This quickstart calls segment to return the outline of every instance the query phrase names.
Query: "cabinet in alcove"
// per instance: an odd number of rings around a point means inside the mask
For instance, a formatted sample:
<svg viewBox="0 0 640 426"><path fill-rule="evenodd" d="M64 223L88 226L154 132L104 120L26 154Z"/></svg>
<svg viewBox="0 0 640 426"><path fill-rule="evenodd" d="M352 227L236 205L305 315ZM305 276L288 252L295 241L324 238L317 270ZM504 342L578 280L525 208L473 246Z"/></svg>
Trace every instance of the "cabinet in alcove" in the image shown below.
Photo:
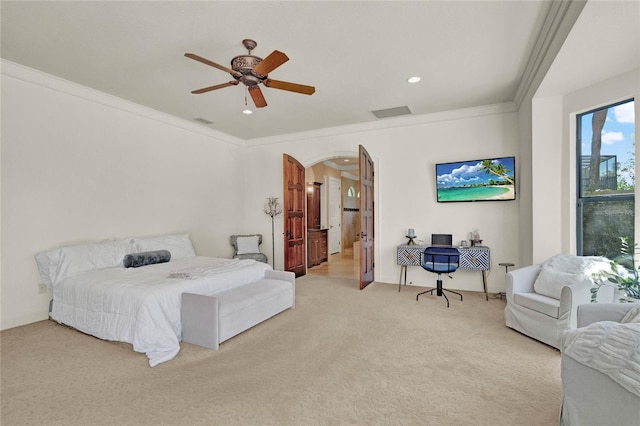
<svg viewBox="0 0 640 426"><path fill-rule="evenodd" d="M322 183L317 182L313 182L313 184L308 184L307 197L307 229L311 230L314 229L321 229L321 187Z"/></svg>
<svg viewBox="0 0 640 426"><path fill-rule="evenodd" d="M327 229L321 230L310 230L308 233L308 267L312 267L328 260L327 239Z"/></svg>
<svg viewBox="0 0 640 426"><path fill-rule="evenodd" d="M308 184L307 199L307 235L308 267L312 267L328 260L327 239L327 229L321 229L321 189L322 183L316 182Z"/></svg>

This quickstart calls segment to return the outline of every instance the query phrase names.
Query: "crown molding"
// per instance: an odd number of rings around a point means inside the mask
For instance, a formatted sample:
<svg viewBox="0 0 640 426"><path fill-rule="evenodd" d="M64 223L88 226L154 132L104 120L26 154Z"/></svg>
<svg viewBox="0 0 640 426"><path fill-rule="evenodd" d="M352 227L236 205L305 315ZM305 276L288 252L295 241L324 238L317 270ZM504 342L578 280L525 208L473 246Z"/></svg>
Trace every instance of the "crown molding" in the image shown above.
<svg viewBox="0 0 640 426"><path fill-rule="evenodd" d="M355 181L359 181L359 176L354 174L343 171L341 173L341 177L344 177Z"/></svg>
<svg viewBox="0 0 640 426"><path fill-rule="evenodd" d="M544 78L565 40L586 4L587 0L550 1L550 6L524 71L514 99L516 109L519 109L522 103L528 96L532 97Z"/></svg>
<svg viewBox="0 0 640 426"><path fill-rule="evenodd" d="M0 58L0 74L31 84L79 98L105 106L133 114L141 117L205 136L226 143L242 147L246 145L245 141L214 129L210 129L206 127L135 103L55 76L35 69L6 60Z"/></svg>
<svg viewBox="0 0 640 426"><path fill-rule="evenodd" d="M341 136L357 133L363 133L394 128L412 127L432 123L491 115L509 113L518 111L514 102L510 102L490 105L416 115L410 115L384 119L371 122L320 129L310 131L250 139L246 140L247 146L255 146L322 138Z"/></svg>
<svg viewBox="0 0 640 426"><path fill-rule="evenodd" d="M323 161L323 164L327 166L340 171L356 170L360 169L357 163L357 158L358 157L349 157L355 159L356 161L354 165L354 163L346 164L338 164L331 160L327 160Z"/></svg>

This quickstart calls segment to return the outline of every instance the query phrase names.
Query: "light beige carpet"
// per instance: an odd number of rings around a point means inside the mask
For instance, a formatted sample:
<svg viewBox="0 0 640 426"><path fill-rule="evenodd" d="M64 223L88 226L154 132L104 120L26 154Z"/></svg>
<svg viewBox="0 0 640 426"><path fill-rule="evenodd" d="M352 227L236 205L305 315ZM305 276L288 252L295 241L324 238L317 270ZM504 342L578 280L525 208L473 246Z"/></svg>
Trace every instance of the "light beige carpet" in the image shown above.
<svg viewBox="0 0 640 426"><path fill-rule="evenodd" d="M49 320L1 332L1 425L55 425L142 424L185 425L553 425L557 424L561 400L560 352L505 327L503 316L504 301L496 299L485 300L482 294L465 292L463 303L453 294L449 310L441 297L423 295L417 303L414 295L424 288L409 286L397 292L397 286L374 283L361 292L353 280L306 276L297 280L297 309L287 311L222 344L217 352L184 343L177 358L151 369L144 354L135 353L128 344L101 341Z"/></svg>

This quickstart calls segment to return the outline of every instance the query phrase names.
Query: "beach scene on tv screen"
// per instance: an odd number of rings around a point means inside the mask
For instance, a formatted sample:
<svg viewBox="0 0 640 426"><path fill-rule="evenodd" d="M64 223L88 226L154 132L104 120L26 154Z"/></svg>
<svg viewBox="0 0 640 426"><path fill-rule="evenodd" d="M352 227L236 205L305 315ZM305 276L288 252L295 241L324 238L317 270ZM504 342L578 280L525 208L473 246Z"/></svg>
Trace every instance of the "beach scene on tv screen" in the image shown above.
<svg viewBox="0 0 640 426"><path fill-rule="evenodd" d="M475 201L515 200L515 157L510 157L479 160L456 162L436 165L437 187L437 202Z"/></svg>

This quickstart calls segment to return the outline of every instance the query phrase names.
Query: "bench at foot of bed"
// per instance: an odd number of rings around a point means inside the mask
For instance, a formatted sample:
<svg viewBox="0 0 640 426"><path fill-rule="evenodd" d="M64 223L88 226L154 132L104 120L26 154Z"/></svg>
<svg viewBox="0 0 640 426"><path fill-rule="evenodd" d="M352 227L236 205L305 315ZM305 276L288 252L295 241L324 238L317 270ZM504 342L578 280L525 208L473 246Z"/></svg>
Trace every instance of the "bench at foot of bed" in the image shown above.
<svg viewBox="0 0 640 426"><path fill-rule="evenodd" d="M218 349L220 343L289 308L295 308L295 274L291 272L275 271L265 271L264 279L238 287L210 296L187 293L182 294L181 320L182 324L182 341L212 349Z"/></svg>

